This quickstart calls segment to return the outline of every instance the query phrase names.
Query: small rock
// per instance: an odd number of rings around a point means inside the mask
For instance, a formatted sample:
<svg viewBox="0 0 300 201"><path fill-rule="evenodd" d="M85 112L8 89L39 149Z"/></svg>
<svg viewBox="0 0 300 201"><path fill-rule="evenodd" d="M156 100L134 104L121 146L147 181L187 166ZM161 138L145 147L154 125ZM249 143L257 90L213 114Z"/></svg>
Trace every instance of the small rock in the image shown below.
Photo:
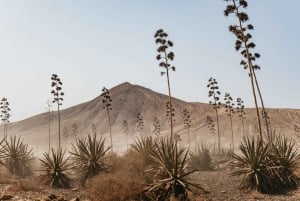
<svg viewBox="0 0 300 201"><path fill-rule="evenodd" d="M226 193L226 191L221 191L221 193Z"/></svg>
<svg viewBox="0 0 300 201"><path fill-rule="evenodd" d="M18 187L11 185L9 185L5 187L5 191L14 192L18 192L19 191Z"/></svg>
<svg viewBox="0 0 300 201"><path fill-rule="evenodd" d="M51 194L47 197L51 200L57 199L57 196L55 194Z"/></svg>
<svg viewBox="0 0 300 201"><path fill-rule="evenodd" d="M51 201L49 197L45 196L42 196L41 198L36 201Z"/></svg>
<svg viewBox="0 0 300 201"><path fill-rule="evenodd" d="M70 200L71 201L79 201L81 200L77 197Z"/></svg>
<svg viewBox="0 0 300 201"><path fill-rule="evenodd" d="M70 190L74 191L78 191L78 189L77 188L73 188Z"/></svg>
<svg viewBox="0 0 300 201"><path fill-rule="evenodd" d="M0 200L10 200L14 197L12 195L8 194L3 194L0 196Z"/></svg>
<svg viewBox="0 0 300 201"><path fill-rule="evenodd" d="M57 198L57 201L67 201L65 198L60 196L60 197Z"/></svg>

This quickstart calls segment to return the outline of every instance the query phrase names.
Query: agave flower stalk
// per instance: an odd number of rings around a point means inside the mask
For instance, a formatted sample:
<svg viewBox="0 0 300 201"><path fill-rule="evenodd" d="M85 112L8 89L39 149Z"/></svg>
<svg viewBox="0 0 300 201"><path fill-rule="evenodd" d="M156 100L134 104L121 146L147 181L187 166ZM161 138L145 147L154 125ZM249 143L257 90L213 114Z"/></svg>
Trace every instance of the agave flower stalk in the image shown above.
<svg viewBox="0 0 300 201"><path fill-rule="evenodd" d="M208 102L210 103L208 104L212 105L213 108L216 114L217 121L217 125L218 143L218 152L220 153L221 150L220 145L220 134L219 117L218 111L219 109L221 104L220 99L221 92L219 90L218 83L215 79L211 77L208 81L210 83L207 86L208 89L209 87L209 91L208 95L210 98L211 96L213 100Z"/></svg>
<svg viewBox="0 0 300 201"><path fill-rule="evenodd" d="M245 136L245 128L244 123L246 112L245 114L245 109L243 100L241 98L237 98L236 102L237 104L236 110L239 118L241 121L242 122L243 136Z"/></svg>
<svg viewBox="0 0 300 201"><path fill-rule="evenodd" d="M64 92L62 92L62 84L63 84L57 74L52 74L51 78L52 82L51 83L51 87L53 87L53 91L52 89L51 94L53 94L53 98L52 103L56 103L57 105L58 123L58 134L59 140L58 138L59 144L59 150L61 147L61 119L60 110L60 106L62 106L63 96L64 96Z"/></svg>
<svg viewBox="0 0 300 201"><path fill-rule="evenodd" d="M230 94L229 93L225 93L224 102L225 100L225 109L226 109L225 111L230 119L231 130L232 144L232 151L234 154L234 140L233 125L232 120L234 112L234 105L233 100Z"/></svg>
<svg viewBox="0 0 300 201"><path fill-rule="evenodd" d="M112 109L112 101L109 90L107 88L103 87L101 96L102 96L103 109L105 109L107 113L108 120L109 126L109 130L111 146L111 155L113 152L113 143L111 127L111 121L110 112Z"/></svg>
<svg viewBox="0 0 300 201"><path fill-rule="evenodd" d="M190 136L191 120L190 111L188 109L184 108L182 111L182 117L184 125L184 127L187 131L188 136L189 148L190 150ZM195 142L196 144L196 141Z"/></svg>
<svg viewBox="0 0 300 201"><path fill-rule="evenodd" d="M8 98L3 97L0 103L0 107L1 111L0 118L1 118L4 130L4 138L8 137L7 136L8 130L8 125L10 121L9 119L11 115L10 114L11 109L10 109L8 100L6 99Z"/></svg>
<svg viewBox="0 0 300 201"><path fill-rule="evenodd" d="M241 60L240 64L245 68L249 70L249 75L251 83L251 87L255 105L256 109L257 123L258 125L260 140L262 144L262 129L260 115L256 93L256 89L257 89L260 99L262 105L263 113L265 113L265 109L260 89L255 72L255 70L261 69L259 68L261 67L253 63L260 57L260 53L251 53L251 49L255 48L256 44L249 40L253 37L249 32L254 29L253 25L249 24L245 25L249 18L247 14L241 10L248 7L248 2L245 0L224 0L229 3L224 11L225 16L229 16L230 14L234 14L238 19L238 25L229 25L229 31L233 33L237 38L235 45L235 49L241 53L246 60ZM268 122L265 118L266 124L267 132L269 132Z"/></svg>
<svg viewBox="0 0 300 201"><path fill-rule="evenodd" d="M159 45L158 49L157 50L158 53L156 58L159 62L160 60L159 66L165 69L161 72L161 76L166 74L167 78L168 90L169 99L167 103L170 111L173 112L172 98L171 94L170 77L170 71L175 71L176 68L169 63L174 59L175 55L172 51L169 51L169 48L173 47L173 42L167 39L169 35L162 29L158 29L160 30L157 30L154 36L155 38L155 43ZM173 117L174 117L173 113L169 115L170 127L170 135L172 140L174 140L173 125Z"/></svg>

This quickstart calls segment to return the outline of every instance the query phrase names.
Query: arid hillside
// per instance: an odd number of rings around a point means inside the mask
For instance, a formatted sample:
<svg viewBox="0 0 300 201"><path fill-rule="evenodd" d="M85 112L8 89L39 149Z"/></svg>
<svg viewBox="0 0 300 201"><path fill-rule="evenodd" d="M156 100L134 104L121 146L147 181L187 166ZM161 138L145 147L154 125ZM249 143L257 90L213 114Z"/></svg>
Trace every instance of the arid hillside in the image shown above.
<svg viewBox="0 0 300 201"><path fill-rule="evenodd" d="M140 135L136 128L137 113L141 113L144 118L144 129L142 135L152 135L154 127L152 122L156 116L159 120L161 125L161 135L165 135L169 133L165 104L169 100L167 96L153 91L144 87L127 83L123 83L109 90L112 100L112 109L111 114L112 130L114 149L120 152L124 151L126 147L126 139L122 128L122 124L124 120L128 121L129 129L128 141L130 142ZM100 95L93 100L62 110L61 113L62 124L61 129L62 136L67 133L68 137L62 137L63 145L70 145L74 138L72 125L76 124L78 128L78 137L88 134L92 134L96 131L98 135L102 135L108 140L105 142L109 143L109 131L107 115L102 103L102 98ZM212 116L215 122L215 115L210 105L203 103L193 103L175 99L173 103L176 112L175 119L175 131L182 139L180 143L184 145L188 143L188 135L187 131L184 127L181 112L186 107L191 113L191 123L190 136L191 142L206 143L213 145L216 141L216 135L211 134L208 129L206 120L208 115ZM43 113L18 122L12 123L9 128L9 135L14 135L23 136L25 142L26 142L36 150L37 154L40 154L48 148L49 121L48 113ZM290 136L297 138L294 132L294 124L300 125L300 110L296 109L267 109L272 127ZM225 113L225 109L221 109L220 114L220 123L221 143L223 147L230 147L231 133L230 121L228 117ZM245 133L249 135L255 134L255 128L256 120L254 109L246 109L245 129ZM52 146L56 146L58 141L57 115L55 111L51 113L50 133ZM243 134L241 122L237 116L233 117L233 129L236 142L240 140ZM237 147L239 143L234 143Z"/></svg>

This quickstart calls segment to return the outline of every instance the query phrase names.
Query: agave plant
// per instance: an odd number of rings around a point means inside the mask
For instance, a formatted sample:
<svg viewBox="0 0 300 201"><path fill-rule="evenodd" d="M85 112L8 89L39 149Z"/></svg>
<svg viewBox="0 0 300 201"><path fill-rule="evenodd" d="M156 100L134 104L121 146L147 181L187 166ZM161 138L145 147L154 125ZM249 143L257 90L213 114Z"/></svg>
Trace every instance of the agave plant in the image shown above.
<svg viewBox="0 0 300 201"><path fill-rule="evenodd" d="M231 173L232 176L242 176L242 180L239 186L244 189L254 190L254 189L260 192L267 193L276 192L280 191L281 187L279 181L278 174L279 166L274 165L273 161L269 159L269 144L261 143L261 141L254 138L244 137L241 143L240 148L242 155L233 154L233 158L237 160L231 164L233 166L238 169Z"/></svg>
<svg viewBox="0 0 300 201"><path fill-rule="evenodd" d="M272 160L274 163L274 165L280 167L279 172L280 178L280 182L283 188L296 188L298 183L299 177L295 173L300 166L299 159L299 155L294 141L290 139L289 139L284 135L282 135L274 133L274 137L271 139L273 139L270 144L269 156ZM271 133L276 131L274 129Z"/></svg>
<svg viewBox="0 0 300 201"><path fill-rule="evenodd" d="M6 138L5 138L1 140L0 145L0 158L2 158L2 162L7 168L11 173L20 176L27 176L33 173L32 172L31 164L33 160L33 154L32 149L29 149L27 144L24 144L21 138L15 136L11 136L8 141Z"/></svg>
<svg viewBox="0 0 300 201"><path fill-rule="evenodd" d="M90 178L96 175L101 171L105 170L106 168L104 161L108 158L107 154L111 147L105 148L105 140L101 138L98 140L94 134L93 137L89 135L86 138L82 139L78 139L75 145L72 144L72 149L74 149L70 152L71 156L70 158L74 165L71 168L75 170L77 177L76 179L83 185L85 185L89 178Z"/></svg>
<svg viewBox="0 0 300 201"><path fill-rule="evenodd" d="M40 175L44 184L50 185L50 186L58 188L66 187L70 187L71 181L71 180L67 175L67 171L70 170L70 164L67 163L68 159L65 158L65 154L66 152L59 148L60 149L55 150L52 148L50 153L44 153L44 159L40 159L42 168L41 171L44 172Z"/></svg>
<svg viewBox="0 0 300 201"><path fill-rule="evenodd" d="M178 149L176 143L170 139L162 139L154 145L154 149L149 150L149 155L157 165L157 166L147 171L148 173L153 174L154 182L144 188L145 194L153 199L160 201L168 200L172 195L176 198L186 200L187 198L187 190L190 190L190 186L202 189L202 187L195 183L188 181L187 176L191 174L197 170L187 171L188 159L188 152L185 148Z"/></svg>
<svg viewBox="0 0 300 201"><path fill-rule="evenodd" d="M144 154L142 153L148 154L149 151L155 149L156 140L153 137L149 136L147 137L138 138L137 140L134 140L134 143L130 145L133 150L139 153Z"/></svg>

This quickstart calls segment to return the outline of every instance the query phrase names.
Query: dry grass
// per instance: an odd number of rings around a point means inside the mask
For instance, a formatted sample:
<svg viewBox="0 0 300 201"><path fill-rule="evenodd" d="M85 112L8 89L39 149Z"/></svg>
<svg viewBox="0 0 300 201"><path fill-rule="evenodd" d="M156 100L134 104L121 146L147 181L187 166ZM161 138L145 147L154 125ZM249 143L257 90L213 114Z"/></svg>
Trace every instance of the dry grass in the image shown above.
<svg viewBox="0 0 300 201"><path fill-rule="evenodd" d="M0 183L2 184L6 184L11 182L12 176L7 169L7 168L4 167L0 165Z"/></svg>
<svg viewBox="0 0 300 201"><path fill-rule="evenodd" d="M38 178L32 178L30 179L21 179L8 186L7 186L6 190L12 192L42 192L41 183Z"/></svg>
<svg viewBox="0 0 300 201"><path fill-rule="evenodd" d="M146 160L139 155L140 154L130 151L121 157L115 156L111 157L111 168L109 172L103 173L97 176L90 181L87 186L87 193L91 196L92 200L110 201L114 201L143 200L139 192L143 187L150 179L145 176L144 171L147 167Z"/></svg>

